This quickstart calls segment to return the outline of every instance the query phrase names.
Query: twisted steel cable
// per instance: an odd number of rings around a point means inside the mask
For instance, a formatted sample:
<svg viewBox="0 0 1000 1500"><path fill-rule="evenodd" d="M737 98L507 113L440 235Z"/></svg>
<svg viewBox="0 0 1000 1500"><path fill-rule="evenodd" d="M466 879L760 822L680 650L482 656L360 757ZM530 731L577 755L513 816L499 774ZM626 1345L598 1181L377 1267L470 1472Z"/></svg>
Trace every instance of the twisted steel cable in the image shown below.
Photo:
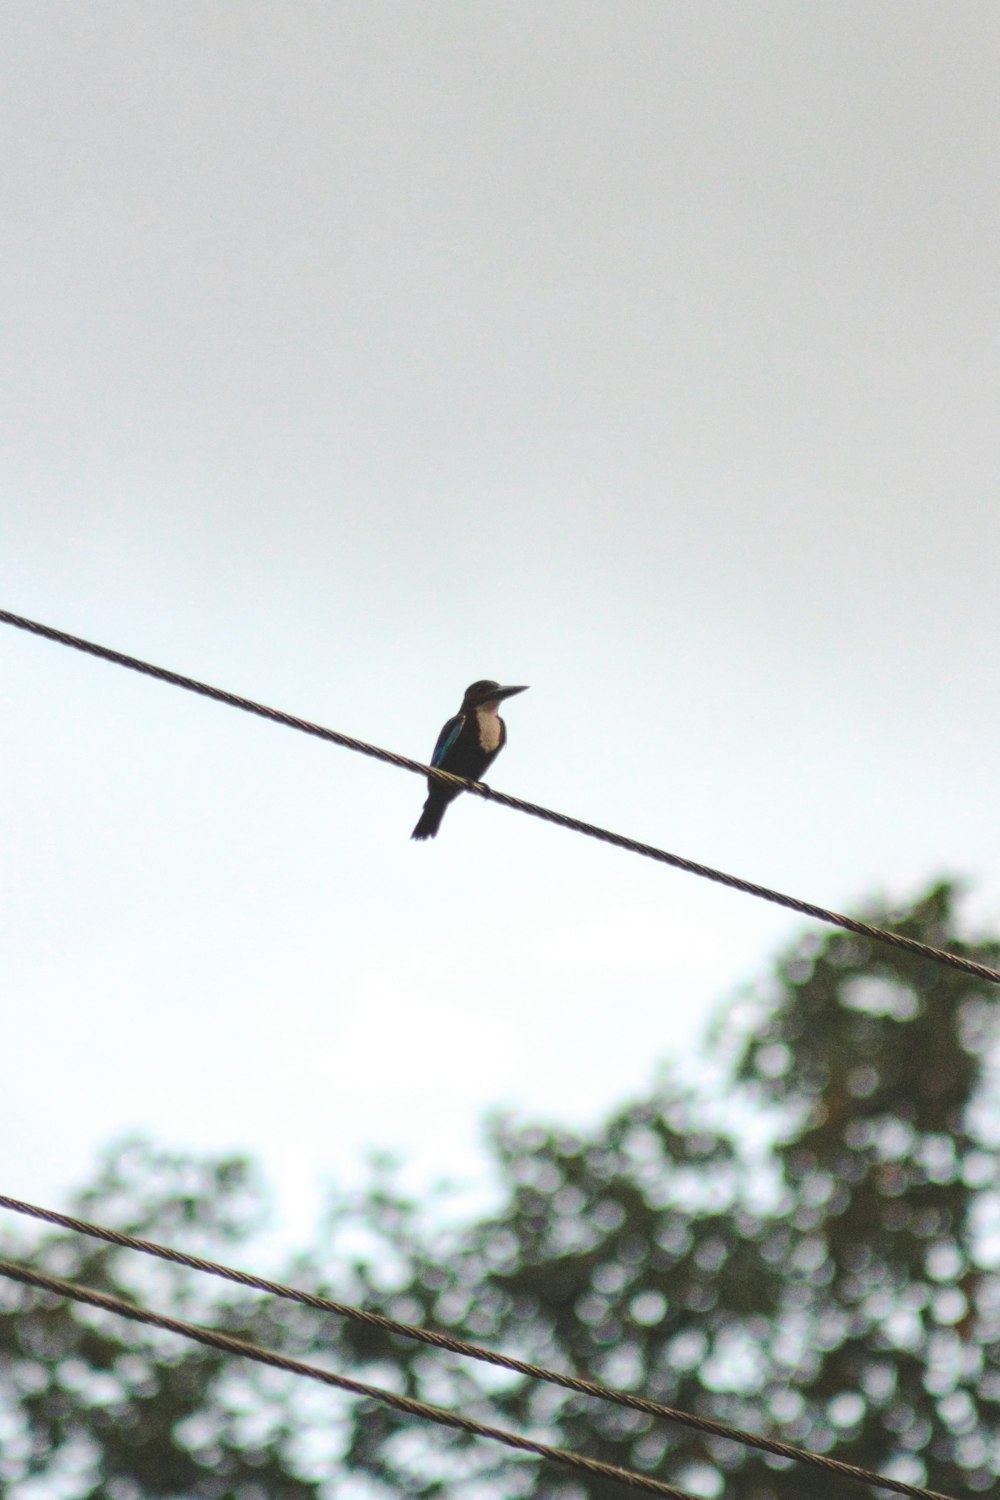
<svg viewBox="0 0 1000 1500"><path fill-rule="evenodd" d="M386 1389L340 1375L216 1330L175 1319L122 1299L6 1260L0 1260L0 1276L161 1329L223 1352L245 1358L388 1405L403 1414L467 1432L552 1461L669 1500L699 1500L696 1496L653 1478L564 1449L558 1448Z"/></svg>
<svg viewBox="0 0 1000 1500"><path fill-rule="evenodd" d="M939 1492L890 1478L871 1470L740 1429L622 1390L606 1387L586 1379L554 1371L436 1331L396 1321L381 1314L295 1288L132 1235L0 1194L0 1207L124 1248L138 1251L163 1260L354 1321L467 1358L471 1358L590 1397L671 1421L703 1433L832 1473L848 1480L880 1488L917 1500L953 1500Z"/></svg>
<svg viewBox="0 0 1000 1500"><path fill-rule="evenodd" d="M1000 984L1000 970L967 958L738 877L567 815L495 790L484 784L466 779L159 666L144 661L2 609L0 622L184 689L414 773L460 787L480 797L672 867L788 909L863 937L884 943L924 959L946 965L993 984Z"/></svg>

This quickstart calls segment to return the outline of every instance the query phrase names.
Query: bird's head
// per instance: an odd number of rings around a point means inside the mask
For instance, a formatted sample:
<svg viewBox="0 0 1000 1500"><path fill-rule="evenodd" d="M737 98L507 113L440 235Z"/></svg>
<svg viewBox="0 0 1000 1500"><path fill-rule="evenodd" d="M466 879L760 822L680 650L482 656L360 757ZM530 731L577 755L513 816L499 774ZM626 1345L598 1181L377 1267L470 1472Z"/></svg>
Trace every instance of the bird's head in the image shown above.
<svg viewBox="0 0 1000 1500"><path fill-rule="evenodd" d="M526 690L526 686L501 686L498 682L491 680L480 680L467 687L462 706L463 710L470 710L488 703L496 704L503 700Z"/></svg>

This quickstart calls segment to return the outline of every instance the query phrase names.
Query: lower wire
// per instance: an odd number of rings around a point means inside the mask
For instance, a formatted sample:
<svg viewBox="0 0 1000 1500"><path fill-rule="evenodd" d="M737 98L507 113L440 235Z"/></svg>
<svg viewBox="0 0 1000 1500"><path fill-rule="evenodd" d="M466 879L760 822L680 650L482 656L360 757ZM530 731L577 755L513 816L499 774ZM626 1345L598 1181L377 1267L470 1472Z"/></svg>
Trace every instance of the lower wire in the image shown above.
<svg viewBox="0 0 1000 1500"><path fill-rule="evenodd" d="M232 1355L245 1358L388 1405L403 1414L464 1431L549 1460L575 1470L612 1480L631 1488L671 1500L696 1500L700 1498L656 1479L476 1421L457 1412L435 1406L297 1360L214 1329L206 1328L166 1316L119 1298L6 1260L0 1260L0 1276L152 1326Z"/></svg>

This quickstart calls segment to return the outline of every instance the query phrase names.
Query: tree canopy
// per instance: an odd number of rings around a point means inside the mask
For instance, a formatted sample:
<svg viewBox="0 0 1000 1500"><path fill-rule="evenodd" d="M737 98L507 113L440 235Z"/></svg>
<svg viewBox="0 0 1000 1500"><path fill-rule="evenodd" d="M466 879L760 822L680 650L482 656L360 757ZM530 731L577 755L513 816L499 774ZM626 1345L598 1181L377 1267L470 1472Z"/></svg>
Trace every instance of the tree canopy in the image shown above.
<svg viewBox="0 0 1000 1500"><path fill-rule="evenodd" d="M547 1125L495 1121L489 1140L503 1191L498 1211L455 1229L397 1193L389 1169L377 1169L366 1192L332 1202L318 1240L281 1273L284 1280L800 1445L943 1492L988 1492L1000 1473L1000 1091L997 1074L1000 995L981 980L845 934L808 934L727 1010L715 1030L702 1083L666 1069L654 1091L587 1134ZM0 1481L10 1500L57 1494L69 1500L188 1500L188 1496L291 1500L400 1495L609 1500L626 1492L610 1481L578 1477L454 1432L425 1428L381 1405L345 1397L11 1283L0 1283ZM800 1474L754 1450L437 1352L367 1327L278 1302L56 1229L31 1239L33 1264L365 1379L657 1477L716 1500L840 1500L857 1487L826 1473ZM266 1191L247 1160L192 1160L139 1140L114 1147L74 1213L236 1265L266 1216ZM997 943L965 944L957 930L954 889L941 883L903 912L868 914L918 939L997 962ZM5 1226L4 1253L16 1256L19 1236Z"/></svg>

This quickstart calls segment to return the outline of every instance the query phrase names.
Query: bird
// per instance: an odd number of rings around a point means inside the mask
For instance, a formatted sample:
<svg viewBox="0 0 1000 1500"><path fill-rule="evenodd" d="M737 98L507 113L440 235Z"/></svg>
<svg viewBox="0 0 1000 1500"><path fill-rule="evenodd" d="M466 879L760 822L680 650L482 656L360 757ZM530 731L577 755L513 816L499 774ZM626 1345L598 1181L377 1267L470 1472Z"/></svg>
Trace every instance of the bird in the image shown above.
<svg viewBox="0 0 1000 1500"><path fill-rule="evenodd" d="M502 686L494 680L478 680L466 689L459 712L445 723L439 735L430 762L435 767L477 782L506 743L506 725L497 712L500 701L526 690L526 686ZM414 840L425 840L436 836L446 808L463 790L429 777L427 798L420 818L411 836Z"/></svg>

